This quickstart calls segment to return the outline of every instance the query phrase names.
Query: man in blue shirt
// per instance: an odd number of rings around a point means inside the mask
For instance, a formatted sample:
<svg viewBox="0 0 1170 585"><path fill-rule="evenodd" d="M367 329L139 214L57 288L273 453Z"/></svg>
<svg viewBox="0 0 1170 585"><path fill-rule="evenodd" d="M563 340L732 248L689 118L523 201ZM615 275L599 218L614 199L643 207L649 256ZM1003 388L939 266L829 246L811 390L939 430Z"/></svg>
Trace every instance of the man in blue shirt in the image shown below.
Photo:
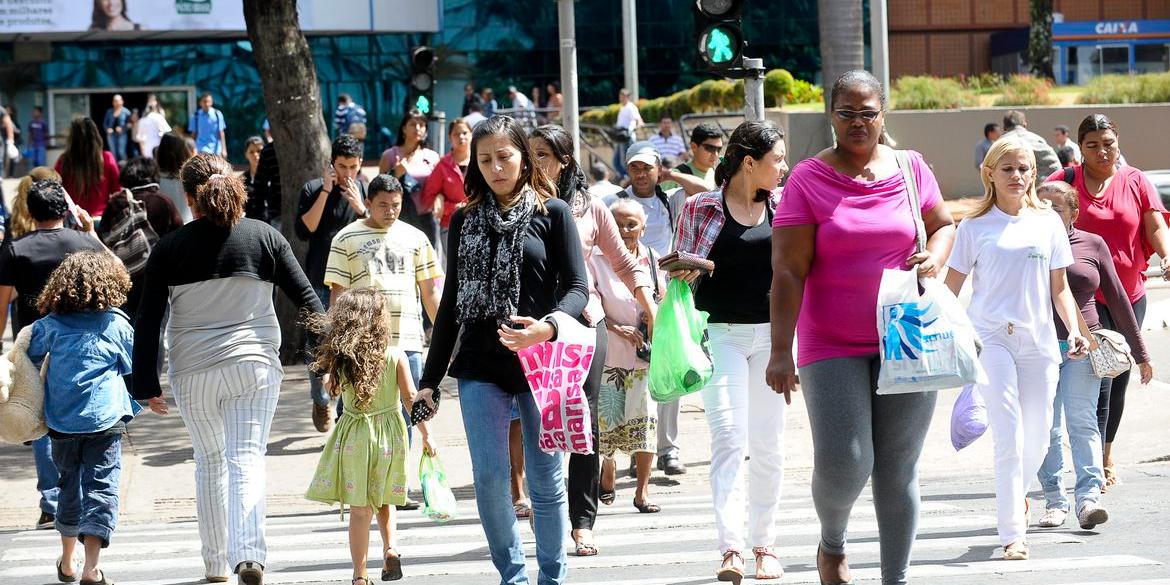
<svg viewBox="0 0 1170 585"><path fill-rule="evenodd" d="M190 118L188 130L192 135L196 142L197 151L221 156L226 158L226 123L222 112L213 107L213 96L209 93L204 93L199 99L199 108Z"/></svg>
<svg viewBox="0 0 1170 585"><path fill-rule="evenodd" d="M34 168L40 166L44 166L46 159L46 151L48 136L48 128L46 120L43 117L43 108L36 105L33 109L32 119L28 125L28 133L29 139L27 143L26 157L29 158L30 168Z"/></svg>
<svg viewBox="0 0 1170 585"><path fill-rule="evenodd" d="M367 119L366 111L359 105L355 103L349 95L344 93L339 96L337 109L334 114L334 124L337 136L344 134L350 133L350 127L354 124L365 124Z"/></svg>
<svg viewBox="0 0 1170 585"><path fill-rule="evenodd" d="M112 107L108 109L105 115L103 124L107 137L109 149L114 155L116 160L121 162L127 159L126 151L130 125L130 111L123 107L123 99L121 95L115 94L112 99Z"/></svg>

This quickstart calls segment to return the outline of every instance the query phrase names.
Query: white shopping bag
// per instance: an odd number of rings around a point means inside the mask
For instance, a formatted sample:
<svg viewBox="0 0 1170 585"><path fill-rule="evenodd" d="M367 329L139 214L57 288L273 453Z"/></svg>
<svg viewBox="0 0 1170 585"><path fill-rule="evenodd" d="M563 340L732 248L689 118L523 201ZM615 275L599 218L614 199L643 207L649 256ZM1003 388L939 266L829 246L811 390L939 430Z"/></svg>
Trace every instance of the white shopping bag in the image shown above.
<svg viewBox="0 0 1170 585"><path fill-rule="evenodd" d="M596 351L596 330L582 325L564 313L557 312L552 315L557 327L557 340L531 346L517 353L541 416L541 427L538 439L539 447L546 453L564 452L590 455L594 450L589 404L583 386Z"/></svg>
<svg viewBox="0 0 1170 585"><path fill-rule="evenodd" d="M931 391L987 382L978 357L980 342L968 317L958 300L945 285L933 278L918 278L916 270L887 270L883 274L878 294L877 322L881 360L877 394L892 394Z"/></svg>

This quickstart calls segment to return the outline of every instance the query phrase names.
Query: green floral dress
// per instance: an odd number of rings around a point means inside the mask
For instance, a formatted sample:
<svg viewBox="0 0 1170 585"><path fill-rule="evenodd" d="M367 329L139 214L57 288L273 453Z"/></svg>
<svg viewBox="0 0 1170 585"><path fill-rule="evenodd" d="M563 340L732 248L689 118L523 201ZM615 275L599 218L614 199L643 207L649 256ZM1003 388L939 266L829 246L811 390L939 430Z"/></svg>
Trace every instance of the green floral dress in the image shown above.
<svg viewBox="0 0 1170 585"><path fill-rule="evenodd" d="M377 393L369 406L361 410L354 408L357 402L352 386L345 384L342 396L345 410L325 445L313 479L306 494L307 499L328 503L338 502L352 506L380 508L385 505L402 505L406 499L406 475L407 433L397 385L397 359L388 354Z"/></svg>

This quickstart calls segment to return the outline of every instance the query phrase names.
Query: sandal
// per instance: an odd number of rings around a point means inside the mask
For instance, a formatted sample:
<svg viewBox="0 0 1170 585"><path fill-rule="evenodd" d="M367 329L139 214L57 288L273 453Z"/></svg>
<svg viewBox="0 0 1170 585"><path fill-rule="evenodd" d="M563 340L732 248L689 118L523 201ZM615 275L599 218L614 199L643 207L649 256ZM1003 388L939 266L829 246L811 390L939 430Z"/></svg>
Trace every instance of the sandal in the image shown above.
<svg viewBox="0 0 1170 585"><path fill-rule="evenodd" d="M783 566L779 566L779 572L764 572L764 565L768 557L775 561L776 565L780 565L779 558L773 551L771 547L754 547L752 551L755 557L755 562L756 572L755 579L760 580L781 579L784 574Z"/></svg>
<svg viewBox="0 0 1170 585"><path fill-rule="evenodd" d="M263 567L260 563L252 561L245 561L236 566L236 572L238 576L239 585L263 585Z"/></svg>
<svg viewBox="0 0 1170 585"><path fill-rule="evenodd" d="M574 537L575 551L575 555L579 557L588 557L595 556L600 552L595 543L586 543L575 538Z"/></svg>
<svg viewBox="0 0 1170 585"><path fill-rule="evenodd" d="M730 582L734 585L740 585L744 575L744 571L742 567L744 563L743 557L739 551L733 549L729 549L723 554L723 558L721 566L716 574L717 580L723 582ZM736 564L735 558L738 558L739 567Z"/></svg>
<svg viewBox="0 0 1170 585"><path fill-rule="evenodd" d="M382 581L391 581L403 579L403 574L401 568L401 557L394 548L387 548L384 554L384 564L380 577Z"/></svg>
<svg viewBox="0 0 1170 585"><path fill-rule="evenodd" d="M661 507L656 504L646 502L640 503L635 500L633 503L634 507L641 513L657 513L661 511Z"/></svg>
<svg viewBox="0 0 1170 585"><path fill-rule="evenodd" d="M820 562L822 556L827 556L830 554L824 552L818 544L816 562L816 566L818 573L818 579L821 585L853 585L853 581L833 582L827 582L819 578Z"/></svg>
<svg viewBox="0 0 1170 585"><path fill-rule="evenodd" d="M58 581L64 583L72 583L78 581L78 576L76 570L74 570L74 574L66 576L63 572L62 567L64 559L60 557L56 563L57 577Z"/></svg>
<svg viewBox="0 0 1170 585"><path fill-rule="evenodd" d="M532 516L532 509L530 504L524 501L516 502L513 507L515 515L517 519L525 519Z"/></svg>
<svg viewBox="0 0 1170 585"><path fill-rule="evenodd" d="M1003 559L1008 561L1023 560L1027 560L1029 557L1029 550L1026 544L1022 541L1015 541L1004 547L1004 552Z"/></svg>
<svg viewBox="0 0 1170 585"><path fill-rule="evenodd" d="M103 571L99 570L99 573L101 577L98 581L91 581L83 579L79 581L80 585L114 585L114 581L109 581Z"/></svg>
<svg viewBox="0 0 1170 585"><path fill-rule="evenodd" d="M359 576L361 577L356 577L351 580L351 585L358 585L358 582L361 581L361 585L372 585L369 580L368 576Z"/></svg>
<svg viewBox="0 0 1170 585"><path fill-rule="evenodd" d="M612 505L616 499L616 491L612 489L607 491L602 489L599 493L599 499L603 504L608 505Z"/></svg>
<svg viewBox="0 0 1170 585"><path fill-rule="evenodd" d="M1104 487L1110 487L1118 485L1121 483L1117 474L1115 466L1108 466L1103 468L1105 478ZM1106 490L1102 489L1103 493Z"/></svg>

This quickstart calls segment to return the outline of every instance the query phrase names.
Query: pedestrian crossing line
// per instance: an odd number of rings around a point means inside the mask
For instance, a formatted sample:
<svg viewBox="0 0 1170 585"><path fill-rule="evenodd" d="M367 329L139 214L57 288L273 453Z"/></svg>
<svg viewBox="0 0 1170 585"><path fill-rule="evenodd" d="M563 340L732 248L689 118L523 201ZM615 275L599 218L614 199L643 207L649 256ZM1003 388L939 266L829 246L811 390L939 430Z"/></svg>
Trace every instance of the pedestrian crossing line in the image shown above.
<svg viewBox="0 0 1170 585"><path fill-rule="evenodd" d="M1058 584L1061 585L1133 585L1136 581L1131 580L1127 581L1114 581L1104 582L1098 581L1088 582L1072 583ZM1143 580L1135 583L1139 583L1142 585L1170 585L1170 579L1162 578L1155 579Z"/></svg>
<svg viewBox="0 0 1170 585"><path fill-rule="evenodd" d="M599 513L598 531L634 530L646 528L655 529L710 525L714 518L709 505L683 504L684 509L704 512L700 514L690 514L684 517L673 514L641 514L631 507L628 511L603 510ZM423 537L464 537L478 534L482 536L482 529L479 524L439 524L419 514L399 519L398 526L401 535ZM136 538L147 538L154 542L169 538L198 538L198 531L196 523L186 523L179 528L158 530L152 533L137 531L128 534L115 530L115 542L131 541ZM323 516L317 521L266 525L269 532L279 526L281 530L309 532L315 529L344 532L347 525L333 516ZM815 508L785 508L783 502L777 514L777 525L787 527L800 522L817 521ZM953 505L936 502L923 502L921 509L923 514L942 513L953 514L962 509ZM23 534L12 538L16 543L53 541L58 538L54 532L45 532ZM872 518L875 514L872 506L860 506L853 511L854 518ZM460 517L462 521L477 519L474 515Z"/></svg>

